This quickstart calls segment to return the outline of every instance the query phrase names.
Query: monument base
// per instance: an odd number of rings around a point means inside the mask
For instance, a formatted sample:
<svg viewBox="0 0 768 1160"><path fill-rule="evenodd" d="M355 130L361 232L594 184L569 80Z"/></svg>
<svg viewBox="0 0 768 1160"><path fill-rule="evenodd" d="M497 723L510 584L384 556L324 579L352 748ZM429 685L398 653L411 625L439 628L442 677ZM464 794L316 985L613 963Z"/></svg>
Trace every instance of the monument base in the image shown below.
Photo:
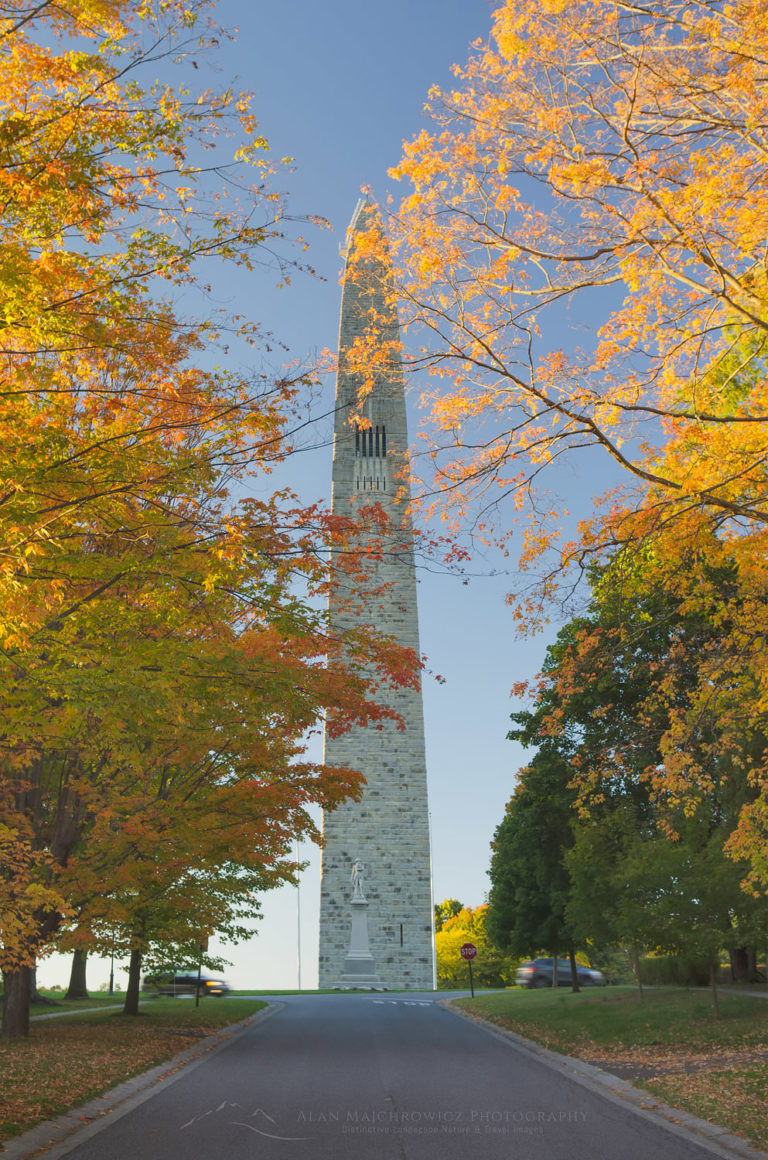
<svg viewBox="0 0 768 1160"><path fill-rule="evenodd" d="M332 985L332 990L383 992L389 990L378 978L373 976L369 979L342 975L340 979Z"/></svg>
<svg viewBox="0 0 768 1160"><path fill-rule="evenodd" d="M378 990L382 991L387 989L378 976L374 960L369 951L367 923L367 901L360 897L353 897L350 904L352 908L352 920L349 952L344 961L344 970L339 980L333 983L333 990Z"/></svg>

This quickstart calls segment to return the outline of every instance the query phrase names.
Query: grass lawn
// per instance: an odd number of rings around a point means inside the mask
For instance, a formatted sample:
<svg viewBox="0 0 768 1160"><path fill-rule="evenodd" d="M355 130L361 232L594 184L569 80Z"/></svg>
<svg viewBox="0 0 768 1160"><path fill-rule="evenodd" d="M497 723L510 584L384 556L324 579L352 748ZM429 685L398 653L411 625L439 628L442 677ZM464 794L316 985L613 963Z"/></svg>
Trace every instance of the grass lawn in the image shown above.
<svg viewBox="0 0 768 1160"><path fill-rule="evenodd" d="M455 1001L457 1006L561 1053L573 1055L622 1076L654 1093L659 1099L747 1137L758 1147L768 1147L768 1120L764 1112L764 1095L768 1082L768 1001L723 989L720 993L721 1019L714 1020L711 995L706 991L665 988L647 989L642 1003L633 987L611 987L580 992L516 989L502 993Z"/></svg>
<svg viewBox="0 0 768 1160"><path fill-rule="evenodd" d="M119 1011L74 1012L61 1018L33 1022L29 1039L0 1042L0 1143L46 1119L54 1117L173 1056L201 1038L242 1019L266 1006L263 1002L228 997L221 999L208 997L196 1008L193 999L153 998L142 1003L139 1017L126 1017ZM43 1014L59 1009L46 1008Z"/></svg>

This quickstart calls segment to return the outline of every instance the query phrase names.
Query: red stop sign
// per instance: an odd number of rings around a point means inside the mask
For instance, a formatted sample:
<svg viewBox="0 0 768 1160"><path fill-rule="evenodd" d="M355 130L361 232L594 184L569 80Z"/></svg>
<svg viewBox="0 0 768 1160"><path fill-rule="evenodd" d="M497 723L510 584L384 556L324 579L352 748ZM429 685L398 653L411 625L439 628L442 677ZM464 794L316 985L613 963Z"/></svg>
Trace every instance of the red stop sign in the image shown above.
<svg viewBox="0 0 768 1160"><path fill-rule="evenodd" d="M460 952L462 959L471 960L477 955L477 949L475 945L469 942L461 945Z"/></svg>

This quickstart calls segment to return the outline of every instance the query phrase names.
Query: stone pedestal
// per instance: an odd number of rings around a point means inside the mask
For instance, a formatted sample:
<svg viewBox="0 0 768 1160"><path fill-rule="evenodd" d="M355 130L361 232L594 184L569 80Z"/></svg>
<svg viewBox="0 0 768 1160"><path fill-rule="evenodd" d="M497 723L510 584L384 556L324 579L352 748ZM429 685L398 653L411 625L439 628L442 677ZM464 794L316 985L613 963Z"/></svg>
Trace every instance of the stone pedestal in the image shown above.
<svg viewBox="0 0 768 1160"><path fill-rule="evenodd" d="M349 950L344 962L344 970L339 980L332 985L334 990L350 989L385 990L386 988L378 976L374 959L369 950L367 918L368 902L363 898L354 898L350 901L351 911L351 932Z"/></svg>

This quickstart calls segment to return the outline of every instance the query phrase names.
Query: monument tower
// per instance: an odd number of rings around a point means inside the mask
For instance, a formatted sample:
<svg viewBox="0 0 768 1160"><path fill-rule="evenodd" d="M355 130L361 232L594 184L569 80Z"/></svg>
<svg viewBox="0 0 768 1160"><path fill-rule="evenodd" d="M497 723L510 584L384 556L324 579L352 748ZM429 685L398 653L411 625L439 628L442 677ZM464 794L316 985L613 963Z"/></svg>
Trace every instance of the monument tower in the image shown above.
<svg viewBox="0 0 768 1160"><path fill-rule="evenodd" d="M361 802L342 804L323 818L319 972L319 988L355 986L355 970L361 971L360 986L373 982L389 989L431 989L433 985L433 911L422 700L421 689L397 689L386 694L388 703L403 718L404 730L388 722L383 729L355 729L341 737L325 739L325 762L359 769L367 779ZM352 513L356 505L377 502L392 519L392 536L375 567L376 594L363 614L364 620L420 655L412 527L404 512L404 474L407 433L402 367L399 359L390 359L362 405L358 406L359 377L350 370L346 356L356 337L362 336L373 311L384 340L398 337L397 311L385 300L390 271L386 260L368 258L348 275L357 235L381 223L376 207L366 199L358 204L347 235L346 271L343 283L336 396L332 507L340 516ZM332 602L332 615L346 628L350 614L341 602ZM367 910L367 954L359 950L365 918L359 911ZM351 946L353 910L356 924ZM355 424L355 413L365 417Z"/></svg>

